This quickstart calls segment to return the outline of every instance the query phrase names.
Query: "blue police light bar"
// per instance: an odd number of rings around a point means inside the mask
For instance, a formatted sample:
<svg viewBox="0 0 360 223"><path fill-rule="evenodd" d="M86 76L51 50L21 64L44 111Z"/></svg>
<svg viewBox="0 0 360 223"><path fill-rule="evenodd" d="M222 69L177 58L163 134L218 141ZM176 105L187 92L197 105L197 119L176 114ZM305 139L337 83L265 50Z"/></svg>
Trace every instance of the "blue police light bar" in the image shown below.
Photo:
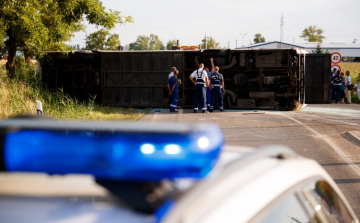
<svg viewBox="0 0 360 223"><path fill-rule="evenodd" d="M217 125L211 124L166 124L132 123L77 122L71 122L23 120L6 120L0 122L0 128L3 133L4 142L3 149L3 157L6 171L44 172L50 174L92 174L95 178L104 179L154 181L166 178L170 179L179 178L201 178L207 175L216 162L223 144L223 134Z"/></svg>

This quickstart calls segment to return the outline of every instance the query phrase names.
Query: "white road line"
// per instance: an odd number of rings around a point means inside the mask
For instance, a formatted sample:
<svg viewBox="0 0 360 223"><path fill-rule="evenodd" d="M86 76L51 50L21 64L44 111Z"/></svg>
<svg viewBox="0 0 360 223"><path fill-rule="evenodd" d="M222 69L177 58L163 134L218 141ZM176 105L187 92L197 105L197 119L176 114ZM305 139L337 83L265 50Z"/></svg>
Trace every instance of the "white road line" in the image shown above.
<svg viewBox="0 0 360 223"><path fill-rule="evenodd" d="M341 121L332 119L333 117L328 119L321 117L320 117L316 115L311 115L299 113L296 113L304 116L306 116L316 118L322 119L330 121L338 122L354 126L360 126L359 124L352 123L348 122Z"/></svg>
<svg viewBox="0 0 360 223"><path fill-rule="evenodd" d="M324 141L331 147L332 147L335 152L353 169L355 173L357 173L360 177L360 168L348 157L342 152L342 150L333 143L325 136L316 131L310 127L299 121L293 118L282 114L285 117L301 125L307 129L311 132L318 136Z"/></svg>

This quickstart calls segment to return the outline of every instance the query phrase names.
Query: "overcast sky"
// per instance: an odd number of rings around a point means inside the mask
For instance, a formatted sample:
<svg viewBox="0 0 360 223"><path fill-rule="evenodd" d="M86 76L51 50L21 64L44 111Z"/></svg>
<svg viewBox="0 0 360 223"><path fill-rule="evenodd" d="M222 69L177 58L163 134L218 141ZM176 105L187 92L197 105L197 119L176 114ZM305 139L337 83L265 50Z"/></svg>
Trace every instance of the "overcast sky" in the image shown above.
<svg viewBox="0 0 360 223"><path fill-rule="evenodd" d="M303 29L310 25L315 25L324 30L324 43L339 42L351 43L356 38L360 44L360 0L259 0L130 0L101 0L106 8L121 11L121 15L129 15L133 17L134 23L118 26L109 32L114 33L119 33L122 46L135 41L138 35L148 35L153 33L159 36L165 44L169 39L179 39L181 45L198 45L206 34L213 37L223 46L227 46L230 40L230 48L235 48L237 39L237 45L241 46L242 37L239 33L245 34L244 39L244 45L249 45L253 40L255 34L260 33L269 41L280 41L280 22L282 12L284 16L284 42L291 43L301 43L306 42L300 36ZM85 32L80 32L72 39L71 44L78 44L82 47L85 43ZM86 29L88 34L100 29L88 24Z"/></svg>

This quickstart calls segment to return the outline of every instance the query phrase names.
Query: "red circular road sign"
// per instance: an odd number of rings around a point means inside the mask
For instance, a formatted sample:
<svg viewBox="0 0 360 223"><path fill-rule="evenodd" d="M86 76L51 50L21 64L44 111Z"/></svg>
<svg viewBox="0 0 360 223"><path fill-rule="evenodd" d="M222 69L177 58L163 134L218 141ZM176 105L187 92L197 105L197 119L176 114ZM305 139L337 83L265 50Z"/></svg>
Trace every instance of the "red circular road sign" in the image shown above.
<svg viewBox="0 0 360 223"><path fill-rule="evenodd" d="M334 69L339 70L341 73L341 67L339 65L335 64L334 66L333 64L331 68Z"/></svg>
<svg viewBox="0 0 360 223"><path fill-rule="evenodd" d="M336 52L335 52L331 54L331 61L333 64L337 64L337 63L341 62L341 60L342 58L340 53Z"/></svg>

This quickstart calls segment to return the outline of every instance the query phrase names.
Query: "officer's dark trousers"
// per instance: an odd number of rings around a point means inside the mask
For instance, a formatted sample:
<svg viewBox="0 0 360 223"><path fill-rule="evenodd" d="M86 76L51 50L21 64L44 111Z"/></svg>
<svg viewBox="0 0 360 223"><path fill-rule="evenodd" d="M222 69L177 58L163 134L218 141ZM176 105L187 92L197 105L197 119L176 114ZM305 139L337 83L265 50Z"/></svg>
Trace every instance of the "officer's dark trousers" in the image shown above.
<svg viewBox="0 0 360 223"><path fill-rule="evenodd" d="M211 100L212 96L211 91L209 87L207 87L206 90L206 100L207 106L210 106L211 102Z"/></svg>
<svg viewBox="0 0 360 223"><path fill-rule="evenodd" d="M341 87L341 85L333 85L332 92L332 99L335 100L335 103L338 103L340 95Z"/></svg>
<svg viewBox="0 0 360 223"><path fill-rule="evenodd" d="M206 110L206 86L205 88L204 84L196 84L195 86L195 90L194 107L194 112L197 112L198 110L199 102L202 108L202 112L205 112Z"/></svg>
<svg viewBox="0 0 360 223"><path fill-rule="evenodd" d="M176 108L178 103L178 92L173 92L172 96L171 94L170 97L170 111L175 111Z"/></svg>
<svg viewBox="0 0 360 223"><path fill-rule="evenodd" d="M216 98L218 98L219 102L219 107L220 111L221 111L225 110L223 108L223 95L222 90L220 86L214 86L212 90L211 96L212 95L210 108L209 109L210 112L213 112L214 108L214 106Z"/></svg>

